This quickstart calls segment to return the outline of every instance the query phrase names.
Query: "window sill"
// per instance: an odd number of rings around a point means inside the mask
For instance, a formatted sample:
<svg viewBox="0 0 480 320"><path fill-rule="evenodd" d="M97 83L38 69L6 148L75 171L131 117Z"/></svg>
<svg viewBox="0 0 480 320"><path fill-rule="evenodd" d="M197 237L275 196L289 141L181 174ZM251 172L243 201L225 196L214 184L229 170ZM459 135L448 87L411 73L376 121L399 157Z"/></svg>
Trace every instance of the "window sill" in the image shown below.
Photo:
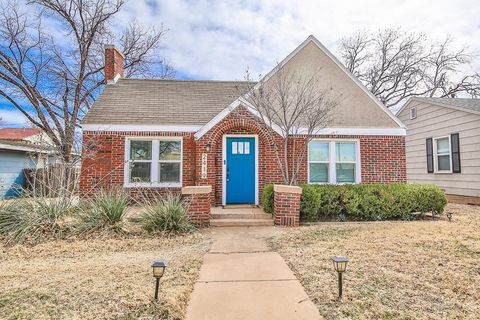
<svg viewBox="0 0 480 320"><path fill-rule="evenodd" d="M435 171L434 174L451 174L454 172L450 171Z"/></svg>
<svg viewBox="0 0 480 320"><path fill-rule="evenodd" d="M128 183L123 185L126 188L181 188L183 184L179 183Z"/></svg>

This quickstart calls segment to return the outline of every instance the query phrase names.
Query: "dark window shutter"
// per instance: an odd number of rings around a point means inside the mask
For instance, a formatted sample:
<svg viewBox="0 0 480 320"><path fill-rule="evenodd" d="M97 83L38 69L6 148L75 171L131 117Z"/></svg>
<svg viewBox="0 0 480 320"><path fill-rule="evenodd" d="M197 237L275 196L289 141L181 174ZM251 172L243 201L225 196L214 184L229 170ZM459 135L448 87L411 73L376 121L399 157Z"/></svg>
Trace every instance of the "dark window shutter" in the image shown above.
<svg viewBox="0 0 480 320"><path fill-rule="evenodd" d="M426 145L427 163L427 172L429 173L433 173L434 171L433 152L433 142L432 138L428 138L427 140L426 138Z"/></svg>
<svg viewBox="0 0 480 320"><path fill-rule="evenodd" d="M461 173L460 153L459 138L459 133L453 133L455 134L451 134L451 142L452 162L452 172L455 173Z"/></svg>

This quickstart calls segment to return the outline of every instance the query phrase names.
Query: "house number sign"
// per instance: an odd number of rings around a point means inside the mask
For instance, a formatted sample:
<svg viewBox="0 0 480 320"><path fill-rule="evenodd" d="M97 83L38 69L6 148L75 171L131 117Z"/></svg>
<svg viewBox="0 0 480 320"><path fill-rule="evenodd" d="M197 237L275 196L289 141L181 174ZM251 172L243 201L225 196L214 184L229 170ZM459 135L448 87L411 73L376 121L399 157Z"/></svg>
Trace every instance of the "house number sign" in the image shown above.
<svg viewBox="0 0 480 320"><path fill-rule="evenodd" d="M202 154L201 167L201 177L202 179L206 179L207 177L207 166L208 154L204 153Z"/></svg>

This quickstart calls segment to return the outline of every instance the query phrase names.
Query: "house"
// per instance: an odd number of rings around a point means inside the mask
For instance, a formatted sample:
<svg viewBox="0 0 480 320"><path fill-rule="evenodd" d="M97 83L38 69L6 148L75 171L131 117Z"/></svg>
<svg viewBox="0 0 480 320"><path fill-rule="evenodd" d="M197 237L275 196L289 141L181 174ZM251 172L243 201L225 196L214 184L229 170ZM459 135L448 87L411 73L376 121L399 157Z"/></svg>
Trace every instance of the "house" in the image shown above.
<svg viewBox="0 0 480 320"><path fill-rule="evenodd" d="M25 186L25 180L24 169L44 168L49 162L53 161L48 146L50 140L42 130L37 128L0 128L0 199L11 198L17 196L19 190Z"/></svg>
<svg viewBox="0 0 480 320"><path fill-rule="evenodd" d="M123 54L110 45L105 48L105 73L108 84L82 122L84 155L80 185L81 190L85 195L107 187L123 187L134 193L137 189L176 190L189 186L209 186L209 205L220 206L245 203L259 205L264 185L282 181L273 154L272 144L265 130L254 121L256 116L240 97L248 84L237 81L123 79ZM297 70L321 69L322 76L318 85L342 97L331 116L330 126L321 130L309 147L310 157L305 157L298 183L389 183L406 181L405 158L405 126L359 82L315 37L310 36L261 81L266 81L282 67ZM341 160L335 158L341 147L343 156ZM298 139L306 139L299 134Z"/></svg>
<svg viewBox="0 0 480 320"><path fill-rule="evenodd" d="M407 181L411 183L433 183L444 189L450 201L468 203L480 204L480 99L446 98L412 98L397 112L398 116L407 127L406 146L407 168Z"/></svg>

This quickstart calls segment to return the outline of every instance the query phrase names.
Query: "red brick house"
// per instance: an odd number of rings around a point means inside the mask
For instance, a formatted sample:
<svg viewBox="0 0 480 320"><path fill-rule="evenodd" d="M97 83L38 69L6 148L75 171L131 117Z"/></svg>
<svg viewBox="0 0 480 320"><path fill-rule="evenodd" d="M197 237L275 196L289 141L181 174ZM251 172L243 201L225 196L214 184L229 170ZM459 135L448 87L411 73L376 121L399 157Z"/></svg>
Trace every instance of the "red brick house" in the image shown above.
<svg viewBox="0 0 480 320"><path fill-rule="evenodd" d="M245 81L149 80L123 78L123 55L113 47L107 47L105 72L107 80L105 89L83 121L83 142L85 155L82 167L81 190L86 194L105 187L120 186L132 191L142 188L161 190L177 190L189 186L211 186L209 197L212 206L240 203L259 204L265 183L281 183L279 169L274 159L271 139L257 123L256 116L240 97L247 87ZM342 96L335 110L329 127L321 130L311 143L298 180L302 183L376 183L405 182L405 126L388 110L314 37L310 36L264 78L268 79L279 68L290 68L294 70L320 68L323 76L320 85ZM305 139L300 135L291 138Z"/></svg>

